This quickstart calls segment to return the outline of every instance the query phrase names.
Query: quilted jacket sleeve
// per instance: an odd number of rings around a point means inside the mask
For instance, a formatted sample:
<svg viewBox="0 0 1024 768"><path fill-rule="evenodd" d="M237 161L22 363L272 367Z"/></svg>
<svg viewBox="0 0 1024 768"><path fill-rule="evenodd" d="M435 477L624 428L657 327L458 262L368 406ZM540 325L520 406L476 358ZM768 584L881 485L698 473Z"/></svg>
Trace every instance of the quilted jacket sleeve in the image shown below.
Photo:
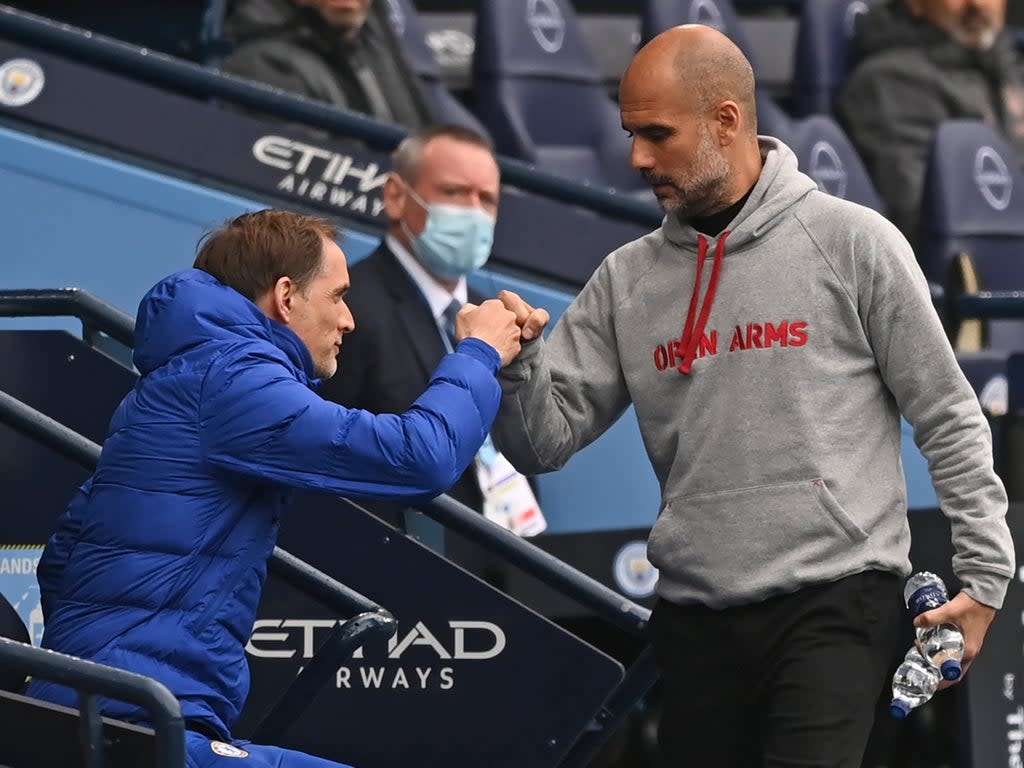
<svg viewBox="0 0 1024 768"><path fill-rule="evenodd" d="M225 470L293 487L325 490L355 498L398 499L431 498L453 485L474 457L490 429L502 396L495 376L501 361L491 346L470 338L441 361L424 392L406 413L377 415L327 402L298 381L281 362L254 349L240 355L224 355L208 371L201 398L200 433L205 460Z"/></svg>

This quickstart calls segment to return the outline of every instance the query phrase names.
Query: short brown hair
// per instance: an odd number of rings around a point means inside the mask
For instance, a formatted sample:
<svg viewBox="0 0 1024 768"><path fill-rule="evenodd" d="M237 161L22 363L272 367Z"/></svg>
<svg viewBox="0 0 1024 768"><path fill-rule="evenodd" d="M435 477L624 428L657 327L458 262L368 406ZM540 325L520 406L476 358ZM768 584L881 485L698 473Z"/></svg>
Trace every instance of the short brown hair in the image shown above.
<svg viewBox="0 0 1024 768"><path fill-rule="evenodd" d="M323 239L336 240L340 237L337 227L325 219L283 210L268 209L241 215L225 224L222 228L204 235L193 266L206 272L254 302L272 289L281 277L287 276L294 280L300 290L305 290L322 269Z"/></svg>

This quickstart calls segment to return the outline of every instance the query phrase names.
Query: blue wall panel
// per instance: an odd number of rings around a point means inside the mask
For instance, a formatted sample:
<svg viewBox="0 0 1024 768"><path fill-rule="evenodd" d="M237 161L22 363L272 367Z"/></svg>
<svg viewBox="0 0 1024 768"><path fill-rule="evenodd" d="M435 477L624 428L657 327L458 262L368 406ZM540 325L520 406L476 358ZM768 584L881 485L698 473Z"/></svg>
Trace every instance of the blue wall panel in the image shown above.
<svg viewBox="0 0 1024 768"><path fill-rule="evenodd" d="M239 197L13 131L0 127L0 231L2 235L0 284L7 288L46 288L73 286L87 290L133 315L144 292L163 276L192 265L198 239L207 231L242 212L268 207L264 202ZM345 247L353 256L362 256L375 245L376 238L359 232L346 231Z"/></svg>

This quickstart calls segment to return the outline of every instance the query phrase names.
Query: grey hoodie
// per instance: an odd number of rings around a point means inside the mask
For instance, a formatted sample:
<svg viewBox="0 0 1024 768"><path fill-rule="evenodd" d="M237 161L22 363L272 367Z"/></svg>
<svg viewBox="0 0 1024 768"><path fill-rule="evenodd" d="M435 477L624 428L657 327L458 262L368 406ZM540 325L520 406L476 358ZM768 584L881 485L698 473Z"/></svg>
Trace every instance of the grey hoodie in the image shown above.
<svg viewBox="0 0 1024 768"><path fill-rule="evenodd" d="M900 413L906 416L927 459L943 511L951 518L956 553L953 567L970 595L991 606L1000 607L1014 565L1003 486L993 471L990 433L974 394L956 362L910 247L889 222L869 209L824 194L798 169L794 154L777 140L761 137L764 171L726 236L707 244L699 296L693 296L701 235L669 214L660 228L607 256L546 340L531 341L502 375L505 396L494 432L500 448L521 472L554 471L611 425L632 401L662 493L662 510L649 538L649 558L660 570L659 593L669 601L721 607L751 602L873 568L907 574L910 538L901 451ZM716 288L712 289L717 251L724 251ZM696 343L683 344L685 325Z"/></svg>

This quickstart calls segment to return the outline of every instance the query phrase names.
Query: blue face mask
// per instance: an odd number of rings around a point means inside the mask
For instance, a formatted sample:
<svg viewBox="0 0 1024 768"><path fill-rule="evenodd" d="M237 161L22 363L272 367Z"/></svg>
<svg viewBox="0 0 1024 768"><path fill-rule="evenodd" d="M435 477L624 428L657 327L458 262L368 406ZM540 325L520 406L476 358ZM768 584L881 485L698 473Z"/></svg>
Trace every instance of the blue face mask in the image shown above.
<svg viewBox="0 0 1024 768"><path fill-rule="evenodd" d="M427 220L423 232L417 236L412 235L403 222L402 226L412 241L415 251L429 271L443 279L454 280L471 273L484 265L490 254L494 237L495 219L481 208L442 204L427 204L406 185L411 197L427 211Z"/></svg>

